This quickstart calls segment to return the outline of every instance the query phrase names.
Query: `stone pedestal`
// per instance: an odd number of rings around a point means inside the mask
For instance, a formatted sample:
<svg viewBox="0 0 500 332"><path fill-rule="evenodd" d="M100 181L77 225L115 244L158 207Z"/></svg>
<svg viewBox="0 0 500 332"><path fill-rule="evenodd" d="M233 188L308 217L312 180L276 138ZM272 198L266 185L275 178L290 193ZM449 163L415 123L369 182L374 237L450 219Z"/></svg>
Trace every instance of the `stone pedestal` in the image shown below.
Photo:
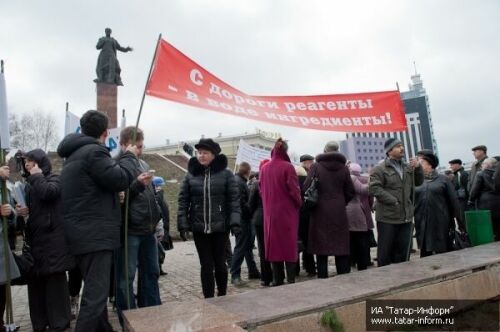
<svg viewBox="0 0 500 332"><path fill-rule="evenodd" d="M96 83L97 103L97 110L107 114L109 118L109 128L117 128L117 85L101 83Z"/></svg>

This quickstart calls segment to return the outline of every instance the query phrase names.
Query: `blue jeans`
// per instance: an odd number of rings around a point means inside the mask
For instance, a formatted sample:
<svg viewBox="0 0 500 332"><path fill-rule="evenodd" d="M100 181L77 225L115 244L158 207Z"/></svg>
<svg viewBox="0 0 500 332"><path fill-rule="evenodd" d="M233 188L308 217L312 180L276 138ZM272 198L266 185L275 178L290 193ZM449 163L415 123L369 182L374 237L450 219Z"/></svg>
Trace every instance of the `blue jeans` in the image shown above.
<svg viewBox="0 0 500 332"><path fill-rule="evenodd" d="M241 274L241 265L245 259L247 265L249 274L257 274L259 273L255 262L253 252L253 248L255 240L255 235L251 222L241 222L241 231L236 237L236 243L233 254L231 264L230 271L232 279L239 278Z"/></svg>
<svg viewBox="0 0 500 332"><path fill-rule="evenodd" d="M128 270L128 293L124 272L124 246L116 250L115 270L117 283L116 298L116 307L122 324L122 319L121 312L127 309L127 292L129 297L130 309L159 305L161 304L158 281L160 271L158 260L158 252L157 241L154 234L138 236L134 235L128 235L128 260L127 264ZM138 271L137 304L133 291L133 286L136 272L136 268Z"/></svg>

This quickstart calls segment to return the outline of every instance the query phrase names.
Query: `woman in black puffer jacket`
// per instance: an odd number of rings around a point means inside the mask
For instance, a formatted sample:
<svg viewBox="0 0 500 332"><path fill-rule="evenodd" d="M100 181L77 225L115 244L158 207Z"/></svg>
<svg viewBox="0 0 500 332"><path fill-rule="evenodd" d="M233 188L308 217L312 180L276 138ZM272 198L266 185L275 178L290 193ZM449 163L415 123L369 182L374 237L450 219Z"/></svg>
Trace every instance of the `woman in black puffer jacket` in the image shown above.
<svg viewBox="0 0 500 332"><path fill-rule="evenodd" d="M26 195L27 209L18 209L23 214L29 213L26 232L27 240L31 246L31 250L34 260L32 275L28 281L28 294L31 322L34 331L45 331L47 326L51 331L63 331L70 327L70 311L69 294L66 276L66 271L73 267L73 260L65 240L63 222L61 192L61 187L58 175L52 174L51 164L45 152L39 149L35 149L24 156L25 173L27 176Z"/></svg>
<svg viewBox="0 0 500 332"><path fill-rule="evenodd" d="M178 199L178 229L182 238L186 240L186 232L191 231L193 236L198 253L201 266L201 280L204 298L214 297L216 281L218 291L217 296L226 296L228 274L225 259L225 251L229 230L237 234L240 230L240 206L238 189L234 176L227 168L227 159L225 155L220 154L221 150L219 145L211 139L202 139L194 146L198 151L197 157L190 158L188 166L188 173L182 183Z"/></svg>

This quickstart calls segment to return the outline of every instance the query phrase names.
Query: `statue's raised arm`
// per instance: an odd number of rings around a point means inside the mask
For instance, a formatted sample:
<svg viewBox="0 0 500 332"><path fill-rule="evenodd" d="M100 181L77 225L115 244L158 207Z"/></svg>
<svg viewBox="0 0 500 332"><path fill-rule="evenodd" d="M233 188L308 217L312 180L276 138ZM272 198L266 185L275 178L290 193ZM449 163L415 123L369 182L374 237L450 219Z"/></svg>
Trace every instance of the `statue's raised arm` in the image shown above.
<svg viewBox="0 0 500 332"><path fill-rule="evenodd" d="M97 77L93 82L119 85L123 85L120 75L121 69L117 57L117 51L128 52L134 50L130 47L122 47L111 35L111 29L106 27L105 32L106 36L100 38L97 43L96 49L101 50L99 55L96 69Z"/></svg>

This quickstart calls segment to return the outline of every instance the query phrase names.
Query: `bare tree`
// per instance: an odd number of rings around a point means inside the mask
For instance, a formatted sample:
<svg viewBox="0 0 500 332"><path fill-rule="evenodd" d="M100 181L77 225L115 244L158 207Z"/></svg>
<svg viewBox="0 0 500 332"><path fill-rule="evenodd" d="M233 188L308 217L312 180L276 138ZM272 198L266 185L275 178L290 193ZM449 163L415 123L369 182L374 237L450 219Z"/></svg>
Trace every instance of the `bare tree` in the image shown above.
<svg viewBox="0 0 500 332"><path fill-rule="evenodd" d="M23 114L20 120L16 116L15 114L11 114L10 119L10 126L11 144L12 148L28 151L37 148L47 151L50 149L55 149L56 145L59 140L57 132L57 124L55 118L52 114L38 110L33 112L32 114Z"/></svg>

